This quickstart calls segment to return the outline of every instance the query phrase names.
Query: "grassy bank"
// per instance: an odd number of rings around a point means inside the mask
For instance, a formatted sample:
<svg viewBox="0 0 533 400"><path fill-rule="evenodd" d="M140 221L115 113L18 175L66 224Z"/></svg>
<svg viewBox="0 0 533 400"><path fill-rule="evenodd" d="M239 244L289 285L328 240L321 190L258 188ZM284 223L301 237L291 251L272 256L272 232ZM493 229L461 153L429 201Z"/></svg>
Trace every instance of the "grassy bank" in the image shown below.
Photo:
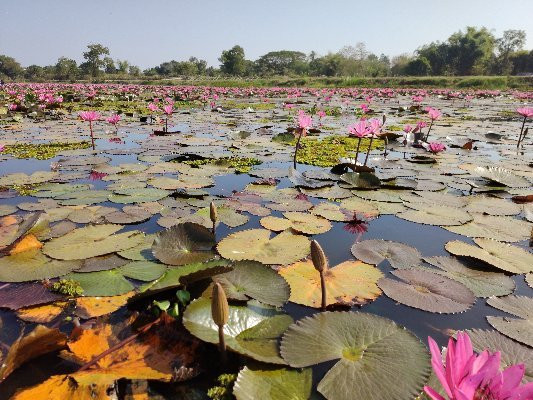
<svg viewBox="0 0 533 400"><path fill-rule="evenodd" d="M340 88L355 87L360 87L427 88L479 89L497 89L504 90L508 89L533 90L533 76L481 76L451 77L379 77L375 78L353 77L301 77L295 78L281 77L246 79L242 78L194 78L142 80L138 83L149 84L182 85L239 87L318 87L336 87Z"/></svg>

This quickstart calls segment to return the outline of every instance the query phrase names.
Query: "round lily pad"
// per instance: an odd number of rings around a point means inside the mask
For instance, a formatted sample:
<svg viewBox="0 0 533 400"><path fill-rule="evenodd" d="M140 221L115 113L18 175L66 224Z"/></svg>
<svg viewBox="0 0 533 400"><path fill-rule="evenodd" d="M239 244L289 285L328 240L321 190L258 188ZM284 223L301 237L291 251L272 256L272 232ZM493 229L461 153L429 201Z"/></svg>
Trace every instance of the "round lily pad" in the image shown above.
<svg viewBox="0 0 533 400"><path fill-rule="evenodd" d="M199 224L187 222L186 223L175 225L164 231L159 232L156 236L152 246L153 255L160 261L165 264L172 265L182 265L210 260L216 256L213 249L216 243L214 235L212 231Z"/></svg>
<svg viewBox="0 0 533 400"><path fill-rule="evenodd" d="M479 176L512 188L526 187L530 187L531 183L525 178L517 175L510 171L504 168L491 166L485 167L478 166L474 168L472 172Z"/></svg>
<svg viewBox="0 0 533 400"><path fill-rule="evenodd" d="M515 290L515 282L509 277L502 273L489 271L477 265L451 257L438 256L434 257L423 258L425 261L439 268L441 270L434 270L434 272L455 280L462 283L472 291L476 297L481 297L502 296L510 294Z"/></svg>
<svg viewBox="0 0 533 400"><path fill-rule="evenodd" d="M280 307L289 300L290 290L288 283L271 268L255 261L239 261L234 263L232 271L213 277L214 281L219 282L223 287L228 298L239 300L248 300L252 298L269 305Z"/></svg>
<svg viewBox="0 0 533 400"><path fill-rule="evenodd" d="M224 332L225 342L228 348L238 353L246 355L256 360L276 364L285 364L284 360L279 356L278 341L283 333L293 321L291 317L273 308L251 300L247 305L234 306L230 304L228 321L224 326ZM201 340L211 343L218 343L218 327L212 319L211 310L211 299L202 297L190 302L183 315L183 324L188 331Z"/></svg>
<svg viewBox="0 0 533 400"><path fill-rule="evenodd" d="M430 225L445 225L449 226L456 225L461 225L472 220L472 218L469 213L461 209L445 206L433 204L405 203L409 208L397 214L396 215L400 218L413 222Z"/></svg>
<svg viewBox="0 0 533 400"><path fill-rule="evenodd" d="M487 321L496 329L503 334L511 338L527 345L533 348L533 298L525 296L517 296L512 295L504 297L487 299L487 304L493 307L518 317L518 318L487 316Z"/></svg>
<svg viewBox="0 0 533 400"><path fill-rule="evenodd" d="M300 370L296 370L287 368L274 368L266 366L245 366L239 373L233 389L233 393L237 400L257 400L255 399L270 400L288 399L295 400L307 400L310 398L312 386L312 370L308 368Z"/></svg>
<svg viewBox="0 0 533 400"><path fill-rule="evenodd" d="M326 292L326 305L341 304L351 306L355 304L361 305L373 300L379 296L381 292L376 283L384 275L379 269L359 261L346 261L328 270L325 274ZM317 308L321 307L321 286L320 273L315 269L311 259L293 264L278 270L279 274L286 279L291 288L290 301L307 306Z"/></svg>
<svg viewBox="0 0 533 400"><path fill-rule="evenodd" d="M392 274L402 281L393 280L389 278L383 278L378 281L378 285L384 292L388 296L394 300L408 306L431 312L440 313L457 313L466 311L473 305L476 299L471 290L461 283L429 271L413 268L392 271Z"/></svg>
<svg viewBox="0 0 533 400"><path fill-rule="evenodd" d="M298 232L311 235L325 233L331 229L331 224L327 219L311 214L299 212L285 212L283 214L285 218L270 216L265 217L260 220L260 224L267 229L274 231L282 231L291 228Z"/></svg>
<svg viewBox="0 0 533 400"><path fill-rule="evenodd" d="M388 260L392 267L399 269L409 268L420 264L422 260L422 256L418 250L405 244L397 242L372 239L359 242L354 244L351 249L352 254L358 259L367 263L377 265L383 261Z"/></svg>
<svg viewBox="0 0 533 400"><path fill-rule="evenodd" d="M132 231L116 234L122 227L121 225L104 224L100 225L88 226L74 230L61 237L53 239L45 244L42 249L43 253L52 258L64 260L69 260L84 259L119 251L131 248L141 243L144 237L139 231Z"/></svg>
<svg viewBox="0 0 533 400"><path fill-rule="evenodd" d="M290 366L301 368L328 361L339 360L326 374L318 385L318 391L328 399L337 400L350 400L357 398L368 400L403 400L417 397L430 374L429 354L426 348L415 335L390 320L374 315L357 312L322 312L302 319L290 326L283 336L281 343L281 355Z"/></svg>
<svg viewBox="0 0 533 400"><path fill-rule="evenodd" d="M141 203L150 202L160 200L168 196L169 192L165 190L153 188L137 188L133 189L129 189L115 190L113 194L109 195L109 201L116 203L122 204L126 204Z"/></svg>
<svg viewBox="0 0 533 400"><path fill-rule="evenodd" d="M149 261L133 261L122 266L118 269L121 274L126 277L137 280L144 281L151 281L160 277L161 277L168 267L162 264Z"/></svg>
<svg viewBox="0 0 533 400"><path fill-rule="evenodd" d="M497 240L505 242L515 242L528 239L531 233L531 223L511 217L501 216L495 216L479 214L473 214L473 220L460 226L443 226L443 228L458 234L473 238L485 238Z"/></svg>
<svg viewBox="0 0 533 400"><path fill-rule="evenodd" d="M304 236L295 234L289 230L283 232L271 239L270 240L271 232L263 229L252 229L234 233L226 237L218 244L217 248L220 255L225 258L236 261L245 260L256 261L266 264L276 264L287 265L306 257L310 252L310 241Z"/></svg>
<svg viewBox="0 0 533 400"><path fill-rule="evenodd" d="M0 205L0 217L12 214L16 212L17 211L17 207L7 204L3 204L5 205Z"/></svg>
<svg viewBox="0 0 533 400"><path fill-rule="evenodd" d="M479 247L460 241L451 241L446 243L445 247L447 251L457 256L471 257L485 262L496 268L509 272L517 274L533 272L533 254L521 248L508 244L489 239L478 238L473 240Z"/></svg>
<svg viewBox="0 0 533 400"><path fill-rule="evenodd" d="M98 296L115 296L124 294L134 289L133 284L129 282L119 270L115 269L116 270L101 271L86 273L71 273L65 276L65 279L70 279L79 283L83 290L82 295L91 297Z"/></svg>

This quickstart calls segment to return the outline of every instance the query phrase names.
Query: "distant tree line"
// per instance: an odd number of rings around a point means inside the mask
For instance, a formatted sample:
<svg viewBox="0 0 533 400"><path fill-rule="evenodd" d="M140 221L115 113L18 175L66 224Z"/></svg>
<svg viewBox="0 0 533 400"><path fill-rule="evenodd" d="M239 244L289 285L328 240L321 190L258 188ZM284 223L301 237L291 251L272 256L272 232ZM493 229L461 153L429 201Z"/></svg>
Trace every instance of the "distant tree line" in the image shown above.
<svg viewBox="0 0 533 400"><path fill-rule="evenodd" d="M31 65L24 68L12 57L0 54L0 79L38 81L50 80L73 81L81 79L146 78L166 78L182 76L232 76L241 77L302 76L325 76L368 77L391 76L426 76L433 75L454 76L477 75L516 75L533 73L533 50L525 50L526 34L521 30L506 30L499 39L486 28L467 27L465 31L456 32L443 42L434 42L424 45L411 54L402 54L391 59L383 53L379 56L368 51L364 43L360 42L352 46L345 46L339 52L320 55L313 51L309 55L299 51L282 50L269 52L254 61L246 59L244 49L238 45L222 52L219 58L219 68L208 67L206 61L191 56L187 61L171 60L143 71L125 60L113 60L107 47L100 44L90 44L83 54L84 62L78 65L75 60L61 56L55 65L45 66Z"/></svg>

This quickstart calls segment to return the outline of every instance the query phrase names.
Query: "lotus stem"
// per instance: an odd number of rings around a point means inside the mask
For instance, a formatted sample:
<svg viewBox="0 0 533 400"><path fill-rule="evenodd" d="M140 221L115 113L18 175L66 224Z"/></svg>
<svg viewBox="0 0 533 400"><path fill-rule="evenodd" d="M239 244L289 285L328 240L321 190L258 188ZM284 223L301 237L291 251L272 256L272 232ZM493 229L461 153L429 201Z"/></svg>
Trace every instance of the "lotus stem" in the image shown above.
<svg viewBox="0 0 533 400"><path fill-rule="evenodd" d="M93 152L95 149L95 144L93 130L92 125L92 121L89 121L90 132L91 138Z"/></svg>
<svg viewBox="0 0 533 400"><path fill-rule="evenodd" d="M431 133L432 126L434 121L432 119L429 127L428 130L428 131L425 138L425 142L427 142L429 137L430 131Z"/></svg>
<svg viewBox="0 0 533 400"><path fill-rule="evenodd" d="M217 209L215 204L213 203L215 202L211 202L210 205L210 219L212 223L212 229L214 236L216 232L217 211Z"/></svg>
<svg viewBox="0 0 533 400"><path fill-rule="evenodd" d="M356 164L357 165L358 156L360 147L361 139L361 137L358 137L358 141L357 145L355 158Z"/></svg>
<svg viewBox="0 0 533 400"><path fill-rule="evenodd" d="M168 132L168 118L166 118L165 121L165 132Z"/></svg>
<svg viewBox="0 0 533 400"><path fill-rule="evenodd" d="M321 246L317 241L313 240L311 243L311 258L314 266L316 270L320 273L321 287L321 310L324 311L326 310L327 302L327 291L326 286L325 275L329 269L329 265L328 260Z"/></svg>
<svg viewBox="0 0 533 400"><path fill-rule="evenodd" d="M227 299L224 290L218 281L214 283L212 294L212 301L211 306L212 316L213 320L218 327L219 341L219 349L221 356L221 360L224 365L227 359L225 339L224 336L224 326L227 322L229 317L229 307Z"/></svg>
<svg viewBox="0 0 533 400"><path fill-rule="evenodd" d="M370 139L370 143L369 143L365 159L364 164L365 167L367 164L368 159L370 151L372 146L374 136L373 133Z"/></svg>
<svg viewBox="0 0 533 400"><path fill-rule="evenodd" d="M297 167L297 153L300 145L300 141L304 130L303 129L299 129L299 134L296 145L295 144L295 149L293 163L294 169L298 168Z"/></svg>
<svg viewBox="0 0 533 400"><path fill-rule="evenodd" d="M517 148L519 148L520 144L523 139L522 136L524 129L525 124L527 119L527 117L524 117L520 132L517 145Z"/></svg>

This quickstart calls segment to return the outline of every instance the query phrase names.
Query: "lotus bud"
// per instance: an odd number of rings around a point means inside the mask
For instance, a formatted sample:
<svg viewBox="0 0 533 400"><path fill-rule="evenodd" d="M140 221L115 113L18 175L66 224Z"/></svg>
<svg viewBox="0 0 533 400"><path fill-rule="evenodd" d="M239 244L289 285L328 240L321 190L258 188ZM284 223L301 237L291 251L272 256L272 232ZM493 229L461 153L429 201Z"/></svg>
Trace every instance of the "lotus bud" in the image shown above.
<svg viewBox="0 0 533 400"><path fill-rule="evenodd" d="M322 273L328 270L328 260L321 246L316 240L311 240L311 256L313 264L316 270Z"/></svg>
<svg viewBox="0 0 533 400"><path fill-rule="evenodd" d="M210 218L212 222L212 228L214 234L215 232L217 217L217 209L215 204L213 203L215 202L211 202L210 205Z"/></svg>
<svg viewBox="0 0 533 400"><path fill-rule="evenodd" d="M219 348L221 355L222 363L225 364L227 356L226 353L226 347L223 329L228 320L229 314L229 307L227 299L224 290L219 282L215 282L213 287L212 294L211 310L212 314L212 318L215 323L218 327L219 343Z"/></svg>
<svg viewBox="0 0 533 400"><path fill-rule="evenodd" d="M227 299L224 290L220 284L221 283L216 282L213 287L211 308L213 320L217 326L224 326L227 322L229 314L229 307Z"/></svg>
<svg viewBox="0 0 533 400"><path fill-rule="evenodd" d="M382 126L384 126L386 121L386 115L384 114L382 118Z"/></svg>

